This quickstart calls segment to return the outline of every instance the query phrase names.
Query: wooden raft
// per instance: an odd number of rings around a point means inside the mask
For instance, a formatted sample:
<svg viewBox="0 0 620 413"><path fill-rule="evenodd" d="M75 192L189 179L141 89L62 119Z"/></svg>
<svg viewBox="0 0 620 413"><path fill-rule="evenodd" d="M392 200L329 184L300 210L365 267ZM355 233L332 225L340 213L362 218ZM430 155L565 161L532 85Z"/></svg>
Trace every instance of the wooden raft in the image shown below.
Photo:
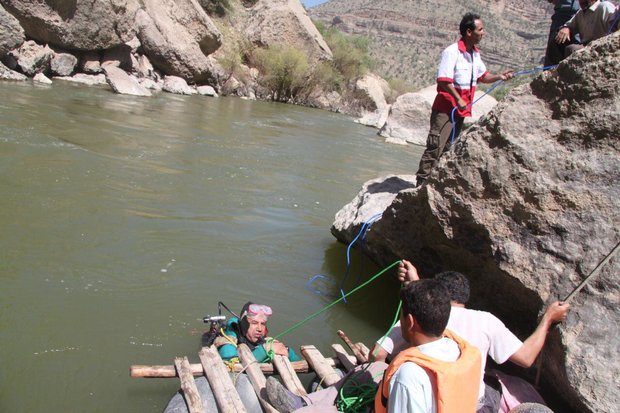
<svg viewBox="0 0 620 413"><path fill-rule="evenodd" d="M247 345L241 343L238 347L238 355L241 363L233 366L232 372L246 372L265 413L278 413L269 403L266 396L266 381L265 374L279 374L283 384L292 392L303 397L307 394L297 374L315 372L325 386L331 385L341 379L333 367L343 367L347 372L368 361L368 348L362 343L353 344L341 330L337 333L354 355L349 354L340 343L331 345L336 357L324 357L314 345L301 346L301 353L304 360L292 363L285 356L276 356L272 363L258 363ZM172 366L156 366L134 365L130 366L130 376L152 378L179 377L182 391L190 413L204 413L203 404L195 383L194 376L206 376L211 388L220 412L227 413L238 413L247 412L229 374L229 370L221 359L215 346L201 348L199 355L200 364L190 364L187 357L176 357Z"/></svg>

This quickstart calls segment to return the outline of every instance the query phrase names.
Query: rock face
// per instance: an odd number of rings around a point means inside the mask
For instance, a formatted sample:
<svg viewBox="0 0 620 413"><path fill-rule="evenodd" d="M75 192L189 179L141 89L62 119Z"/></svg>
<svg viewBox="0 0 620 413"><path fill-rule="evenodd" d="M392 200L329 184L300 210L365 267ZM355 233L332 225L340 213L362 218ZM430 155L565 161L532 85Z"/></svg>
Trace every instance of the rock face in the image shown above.
<svg viewBox="0 0 620 413"><path fill-rule="evenodd" d="M425 145L429 127L429 122L431 110L431 106L425 97L418 93L407 93L398 97L395 103L392 104L389 114L385 123L380 130L379 134L386 138L386 142L401 144L411 143L419 145Z"/></svg>
<svg viewBox="0 0 620 413"><path fill-rule="evenodd" d="M299 0L260 0L250 9L247 24L243 29L245 34L252 43L264 46L271 46L283 44L307 51L312 60L323 60L332 58L332 52L308 16Z"/></svg>
<svg viewBox="0 0 620 413"><path fill-rule="evenodd" d="M181 77L187 80L195 82L205 81L212 78L214 70L212 61L206 57L215 51L221 44L221 35L209 17L195 0L143 0L144 8L138 11L136 15L136 25L137 35L145 52L149 57L153 65L167 74Z"/></svg>
<svg viewBox="0 0 620 413"><path fill-rule="evenodd" d="M560 65L556 70L542 74L531 83L517 88L488 115L466 133L451 152L443 156L424 187L402 190L387 209L366 210L361 214L362 207L353 208L346 219L340 218L331 230L340 240L347 241L367 215L383 213L366 237L365 249L377 262L388 263L402 257L413 260L427 276L441 270L453 269L467 274L472 284L472 306L492 311L523 339L535 329L538 313L548 301L565 298L620 241L620 211L617 204L620 194L620 33L598 40ZM577 412L614 412L620 403L617 381L620 376L620 348L617 331L620 320L619 302L620 260L619 255L573 299L568 320L549 334L543 360L542 378Z"/></svg>
<svg viewBox="0 0 620 413"><path fill-rule="evenodd" d="M83 0L0 0L1 4L14 16L18 19L28 37L42 43L49 43L69 50L95 50L106 49L123 43L131 39L133 35L133 26L134 16L139 4L137 0L99 0L95 1Z"/></svg>
<svg viewBox="0 0 620 413"><path fill-rule="evenodd" d="M150 91L139 83L138 80L121 69L112 65L106 65L103 69L107 82L116 93L137 96L151 96Z"/></svg>
<svg viewBox="0 0 620 413"><path fill-rule="evenodd" d="M383 126L387 119L390 108L385 97L390 89L387 81L374 74L367 74L356 82L356 88L357 92L365 95L365 100L369 101L369 107L370 111L366 110L360 118L355 122L368 126L379 128Z"/></svg>
<svg viewBox="0 0 620 413"><path fill-rule="evenodd" d="M24 32L19 23L11 14L7 13L1 5L0 8L0 58L4 56L8 51L21 45L25 39Z"/></svg>

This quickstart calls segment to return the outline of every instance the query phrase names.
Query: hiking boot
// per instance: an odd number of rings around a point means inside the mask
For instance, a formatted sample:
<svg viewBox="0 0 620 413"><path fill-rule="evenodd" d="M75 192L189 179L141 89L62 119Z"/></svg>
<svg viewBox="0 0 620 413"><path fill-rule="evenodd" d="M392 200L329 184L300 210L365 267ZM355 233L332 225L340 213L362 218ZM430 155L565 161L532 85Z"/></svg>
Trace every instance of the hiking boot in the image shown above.
<svg viewBox="0 0 620 413"><path fill-rule="evenodd" d="M270 376L267 380L266 385L266 392L268 400L273 406L277 410L282 413L291 413L307 405L306 404L303 399L288 390L274 377Z"/></svg>

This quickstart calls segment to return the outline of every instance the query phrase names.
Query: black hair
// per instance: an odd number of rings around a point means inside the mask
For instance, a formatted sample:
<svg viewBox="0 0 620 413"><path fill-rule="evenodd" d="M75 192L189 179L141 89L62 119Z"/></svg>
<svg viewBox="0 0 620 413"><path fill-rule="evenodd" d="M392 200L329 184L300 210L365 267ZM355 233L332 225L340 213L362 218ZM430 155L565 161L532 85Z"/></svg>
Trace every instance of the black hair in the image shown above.
<svg viewBox="0 0 620 413"><path fill-rule="evenodd" d="M466 33L468 29L473 31L476 27L476 20L480 20L481 18L480 16L474 13L466 13L463 17L460 23L459 27L460 33L462 37L465 37Z"/></svg>
<svg viewBox="0 0 620 413"><path fill-rule="evenodd" d="M406 287L402 288L400 292L400 297L403 301L402 306L403 315L411 315L415 318L421 329L424 333L430 336L439 337L445 330L451 310L450 302L450 298L446 289L437 279L424 279L419 281L411 283Z"/></svg>
<svg viewBox="0 0 620 413"><path fill-rule="evenodd" d="M241 310L239 314L239 329L242 336L244 340L249 327L249 323L247 315L248 313L249 307L254 303L252 302L249 302L245 303Z"/></svg>
<svg viewBox="0 0 620 413"><path fill-rule="evenodd" d="M460 304L465 304L468 302L470 295L470 287L468 279L461 273L454 271L447 271L436 274L434 278L438 280L446 289L448 292L450 299Z"/></svg>

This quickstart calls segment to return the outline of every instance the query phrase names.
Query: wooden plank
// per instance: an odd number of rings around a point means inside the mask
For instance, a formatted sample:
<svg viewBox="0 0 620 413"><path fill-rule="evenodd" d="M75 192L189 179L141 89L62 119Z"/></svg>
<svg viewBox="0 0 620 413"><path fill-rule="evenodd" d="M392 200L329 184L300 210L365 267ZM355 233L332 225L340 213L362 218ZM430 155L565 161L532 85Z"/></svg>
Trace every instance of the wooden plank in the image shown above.
<svg viewBox="0 0 620 413"><path fill-rule="evenodd" d="M356 367L357 361L355 357L348 354L342 345L338 344L332 344L331 346L335 353L337 358L340 360L343 366L347 372L351 371Z"/></svg>
<svg viewBox="0 0 620 413"><path fill-rule="evenodd" d="M182 391L187 404L189 413L203 413L203 405L194 380L187 357L177 357L174 361L177 372L180 379Z"/></svg>
<svg viewBox="0 0 620 413"><path fill-rule="evenodd" d="M342 330L338 330L337 333L338 335L349 348L353 353L359 364L367 363L368 359L368 358L363 356L363 355L357 346L353 344L351 340L348 337Z"/></svg>
<svg viewBox="0 0 620 413"><path fill-rule="evenodd" d="M200 359L206 376L209 383L220 412L225 413L245 413L246 410L237 392L227 369L224 365L215 346L203 347L199 354Z"/></svg>
<svg viewBox="0 0 620 413"><path fill-rule="evenodd" d="M340 380L340 376L336 372L327 362L324 356L313 345L301 346L301 352L303 356L321 379L325 387L331 386Z"/></svg>
<svg viewBox="0 0 620 413"><path fill-rule="evenodd" d="M245 344L241 343L237 348L238 355L243 365L252 385L263 408L268 413L277 413L277 410L268 403L266 396L266 379L249 347Z"/></svg>
<svg viewBox="0 0 620 413"><path fill-rule="evenodd" d="M130 368L130 377L137 378L171 378L178 377L174 365L132 365ZM313 371L306 360L291 362L291 364L296 373L308 373ZM274 367L272 363L260 363L259 366L263 373L269 375L275 374ZM191 371L194 376L200 376L204 375L202 364L190 364ZM332 367L342 367L342 363L337 357L326 359L328 364ZM238 373L244 370L243 364L235 364L232 371Z"/></svg>
<svg viewBox="0 0 620 413"><path fill-rule="evenodd" d="M370 351L367 346L363 343L362 342L358 342L357 344L356 342L356 347L359 349L366 361L366 363L369 359L370 355Z"/></svg>
<svg viewBox="0 0 620 413"><path fill-rule="evenodd" d="M302 384L294 370L288 357L280 355L276 355L273 361L273 363L281 378L285 386L292 392L300 396L306 396L307 394Z"/></svg>

